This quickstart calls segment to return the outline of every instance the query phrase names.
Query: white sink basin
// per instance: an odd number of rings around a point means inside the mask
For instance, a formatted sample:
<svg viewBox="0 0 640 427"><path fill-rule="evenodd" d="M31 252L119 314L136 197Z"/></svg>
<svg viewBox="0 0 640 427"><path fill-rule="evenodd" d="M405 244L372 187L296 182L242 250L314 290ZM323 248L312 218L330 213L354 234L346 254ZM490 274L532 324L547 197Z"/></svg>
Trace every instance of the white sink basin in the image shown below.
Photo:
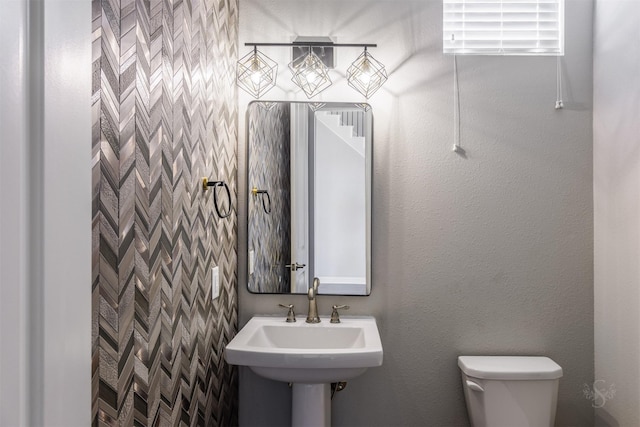
<svg viewBox="0 0 640 427"><path fill-rule="evenodd" d="M368 368L382 365L383 351L375 319L371 317L358 317L342 316L340 324L331 324L328 318L322 318L319 324L307 324L303 318L294 323L286 323L283 317L254 316L227 346L225 352L225 359L229 364L248 366L259 375L274 380L296 383L328 383L348 380L361 374Z"/></svg>

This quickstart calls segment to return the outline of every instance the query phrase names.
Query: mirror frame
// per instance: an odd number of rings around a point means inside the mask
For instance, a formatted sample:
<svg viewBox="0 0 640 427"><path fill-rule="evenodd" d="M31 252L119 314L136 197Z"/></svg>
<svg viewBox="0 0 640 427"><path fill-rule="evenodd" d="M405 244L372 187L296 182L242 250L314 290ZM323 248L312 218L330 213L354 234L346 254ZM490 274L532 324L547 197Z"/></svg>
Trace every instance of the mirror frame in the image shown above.
<svg viewBox="0 0 640 427"><path fill-rule="evenodd" d="M238 214L243 216L245 236L238 244L238 251L244 249L244 257L238 256L238 280L243 279L245 288L251 295L305 295L305 292L276 292L256 291L249 288L250 276L249 268L250 256L249 214L252 194L249 178L250 166L249 149L251 144L250 139L250 111L256 105L273 103L280 104L289 104L290 108L294 104L304 104L309 105L318 103L301 101L271 101L255 100L248 103L245 115L245 145L244 153L238 153L244 155L244 168L242 172L244 179L244 184L238 197L242 197L245 206ZM374 240L372 222L373 193L374 181L373 167L374 153L374 116L370 105L365 103L339 102L325 102L321 108L342 107L360 107L366 112L369 122L366 127L365 158L365 179L369 184L366 190L366 222L365 226L366 240L366 293L362 294L346 293L323 293L321 285L318 295L349 296L365 297L370 295L373 289L372 270L372 248ZM313 250L310 250L309 257L313 257ZM316 128L311 126L309 133ZM244 277L240 274L240 270L244 273ZM289 129L291 134L293 129ZM312 282L313 278L308 281Z"/></svg>

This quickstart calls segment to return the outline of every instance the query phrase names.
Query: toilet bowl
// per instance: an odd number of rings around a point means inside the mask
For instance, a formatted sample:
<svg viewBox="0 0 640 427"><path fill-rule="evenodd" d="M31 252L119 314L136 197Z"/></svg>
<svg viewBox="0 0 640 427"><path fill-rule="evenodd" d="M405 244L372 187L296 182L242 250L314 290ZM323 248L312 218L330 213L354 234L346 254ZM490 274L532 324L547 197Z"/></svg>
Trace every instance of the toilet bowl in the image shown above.
<svg viewBox="0 0 640 427"><path fill-rule="evenodd" d="M562 368L552 360L546 357L510 356L458 356L458 365L461 371L463 386L468 413L473 427L550 427L554 425L559 380L562 376Z"/></svg>

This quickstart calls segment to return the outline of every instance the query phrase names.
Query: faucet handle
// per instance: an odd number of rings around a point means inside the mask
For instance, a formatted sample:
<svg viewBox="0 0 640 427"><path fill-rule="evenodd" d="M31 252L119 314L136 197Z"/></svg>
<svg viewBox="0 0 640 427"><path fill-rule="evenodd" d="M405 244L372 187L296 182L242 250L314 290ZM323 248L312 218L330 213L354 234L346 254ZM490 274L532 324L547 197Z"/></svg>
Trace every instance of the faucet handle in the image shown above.
<svg viewBox="0 0 640 427"><path fill-rule="evenodd" d="M280 307L288 309L286 321L288 323L296 322L295 314L294 309L294 305L292 304L285 305L283 304L279 304Z"/></svg>
<svg viewBox="0 0 640 427"><path fill-rule="evenodd" d="M338 311L340 309L346 309L344 310L351 308L347 305L333 305L332 307L332 311L330 323L340 323L340 319Z"/></svg>

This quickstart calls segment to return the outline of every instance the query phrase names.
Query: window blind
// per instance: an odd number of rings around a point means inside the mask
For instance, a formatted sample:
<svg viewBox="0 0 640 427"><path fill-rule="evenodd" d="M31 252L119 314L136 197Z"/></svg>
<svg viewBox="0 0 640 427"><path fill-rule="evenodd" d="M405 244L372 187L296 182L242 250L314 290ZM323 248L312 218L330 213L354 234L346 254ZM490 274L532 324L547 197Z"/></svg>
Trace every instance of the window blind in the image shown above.
<svg viewBox="0 0 640 427"><path fill-rule="evenodd" d="M443 53L448 54L505 55L564 55L564 0L443 0Z"/></svg>

